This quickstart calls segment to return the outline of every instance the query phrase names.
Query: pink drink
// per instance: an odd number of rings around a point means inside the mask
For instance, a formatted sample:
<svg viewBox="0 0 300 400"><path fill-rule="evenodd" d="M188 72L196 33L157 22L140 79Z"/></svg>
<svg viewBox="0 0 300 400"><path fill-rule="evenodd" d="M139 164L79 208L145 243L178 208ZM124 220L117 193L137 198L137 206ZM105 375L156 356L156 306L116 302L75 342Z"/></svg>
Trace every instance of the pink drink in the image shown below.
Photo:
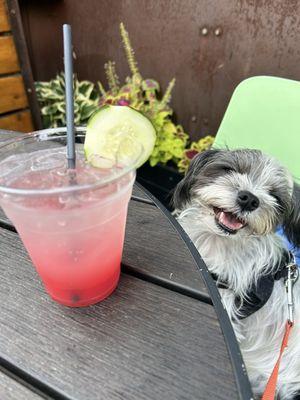
<svg viewBox="0 0 300 400"><path fill-rule="evenodd" d="M107 169L94 168L86 164L82 152L77 153L76 181L66 168L65 151L64 147L55 147L48 150L41 150L19 155L13 155L0 162L0 202L5 212L15 225L49 295L61 304L78 307L93 304L107 297L116 287L119 279L128 203L130 198L135 175L134 171L125 170L117 166Z"/></svg>

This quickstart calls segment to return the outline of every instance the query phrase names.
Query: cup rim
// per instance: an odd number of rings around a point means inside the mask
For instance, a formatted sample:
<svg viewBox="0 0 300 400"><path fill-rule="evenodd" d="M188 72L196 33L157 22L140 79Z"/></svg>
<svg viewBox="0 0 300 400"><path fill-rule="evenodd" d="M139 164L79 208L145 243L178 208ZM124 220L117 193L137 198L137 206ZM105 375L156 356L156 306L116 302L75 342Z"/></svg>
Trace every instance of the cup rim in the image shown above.
<svg viewBox="0 0 300 400"><path fill-rule="evenodd" d="M120 170L120 172L112 176L112 175L105 179L95 179L95 182L87 184L74 185L45 189L12 188L0 184L0 193L27 197L28 196L47 196L74 193L97 189L108 185L117 181L127 174L131 172L135 171L136 161L138 160L134 160L131 164L126 166ZM34 138L38 138L42 141L51 140L48 135L59 133L66 135L67 129L66 127L59 127L57 128L48 128L35 131L28 133L24 133L24 137L19 137L0 143L0 151L5 149L5 147L15 143L24 142L29 139ZM86 131L86 127L82 126L74 127L75 133L83 133ZM61 138L61 136L56 136L56 138Z"/></svg>

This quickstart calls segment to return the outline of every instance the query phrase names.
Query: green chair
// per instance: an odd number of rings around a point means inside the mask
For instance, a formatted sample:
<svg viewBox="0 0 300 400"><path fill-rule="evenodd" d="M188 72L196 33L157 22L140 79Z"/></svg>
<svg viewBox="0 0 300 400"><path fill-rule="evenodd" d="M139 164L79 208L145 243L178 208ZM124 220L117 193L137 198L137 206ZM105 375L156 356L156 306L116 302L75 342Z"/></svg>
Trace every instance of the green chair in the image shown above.
<svg viewBox="0 0 300 400"><path fill-rule="evenodd" d="M260 150L275 157L290 170L296 181L300 182L300 82L275 77L260 76L247 79L238 85L233 94L215 139L214 148L221 148L228 147L229 149L244 148L255 148Z"/></svg>

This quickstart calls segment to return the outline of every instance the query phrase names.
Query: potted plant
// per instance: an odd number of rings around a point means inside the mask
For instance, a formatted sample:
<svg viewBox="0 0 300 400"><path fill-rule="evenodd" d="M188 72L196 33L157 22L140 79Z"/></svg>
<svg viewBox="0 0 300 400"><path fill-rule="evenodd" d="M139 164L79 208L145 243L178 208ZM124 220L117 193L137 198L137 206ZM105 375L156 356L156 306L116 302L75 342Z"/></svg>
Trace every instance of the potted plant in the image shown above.
<svg viewBox="0 0 300 400"><path fill-rule="evenodd" d="M210 147L213 142L213 136L207 136L197 142L190 143L189 136L180 124L173 123L173 111L170 105L171 96L175 83L175 79L171 80L164 94L161 93L159 82L153 79L144 79L140 73L133 49L131 45L128 33L121 22L120 32L130 72L130 76L121 85L114 61L108 61L104 66L108 85L107 89L100 81L96 85L88 81L80 81L74 76L74 100L75 124L85 125L92 113L101 105L112 104L130 106L143 113L152 121L157 133L157 137L154 149L147 164L140 168L138 172L138 180L167 205L168 201L168 194L181 179L188 166L190 161L195 154ZM62 72L49 82L36 82L37 97L40 105L43 122L45 127L55 127L65 125L64 78Z"/></svg>

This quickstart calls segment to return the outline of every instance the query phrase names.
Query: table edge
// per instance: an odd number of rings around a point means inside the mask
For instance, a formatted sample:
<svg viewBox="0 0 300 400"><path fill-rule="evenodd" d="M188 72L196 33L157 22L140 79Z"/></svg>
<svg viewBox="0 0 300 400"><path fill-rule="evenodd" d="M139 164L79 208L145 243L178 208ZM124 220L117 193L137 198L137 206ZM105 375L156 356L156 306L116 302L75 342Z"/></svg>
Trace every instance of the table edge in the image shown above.
<svg viewBox="0 0 300 400"><path fill-rule="evenodd" d="M217 287L209 271L200 254L187 234L179 223L160 201L139 183L135 182L136 186L146 194L161 211L169 221L187 247L204 281L206 287L211 298L221 328L232 365L234 375L236 380L237 390L241 400L249 400L253 399L253 395L240 348L228 315L224 307Z"/></svg>

